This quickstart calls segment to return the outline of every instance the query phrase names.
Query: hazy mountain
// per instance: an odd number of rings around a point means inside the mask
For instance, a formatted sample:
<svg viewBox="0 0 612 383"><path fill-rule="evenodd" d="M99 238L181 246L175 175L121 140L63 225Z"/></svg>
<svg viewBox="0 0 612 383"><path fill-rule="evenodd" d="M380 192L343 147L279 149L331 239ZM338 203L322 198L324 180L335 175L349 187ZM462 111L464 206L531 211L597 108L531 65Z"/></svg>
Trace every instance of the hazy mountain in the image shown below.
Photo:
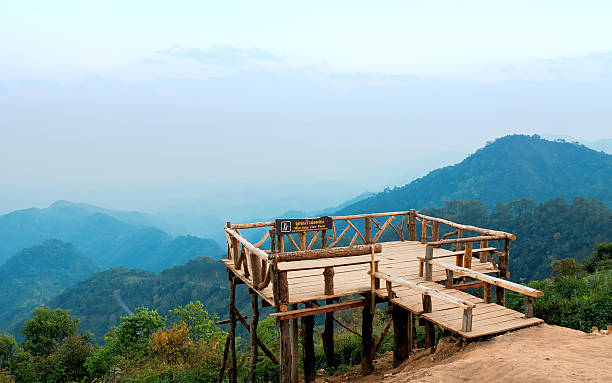
<svg viewBox="0 0 612 383"><path fill-rule="evenodd" d="M549 198L562 196L568 199L578 196L597 199L612 207L612 155L596 151L579 144L544 140L537 136L512 135L497 139L474 153L458 164L434 170L427 175L401 187L389 189L339 210L339 214L418 209L429 206L442 206L445 201L456 200L479 200L487 206L492 206L497 203L526 198L541 202Z"/></svg>
<svg viewBox="0 0 612 383"><path fill-rule="evenodd" d="M53 308L70 309L73 316L81 319L80 326L81 331L89 330L95 333L96 338L99 342L112 325L118 325L120 317L127 314L126 309L133 311L137 307L143 306L152 309L156 309L163 315L168 315L169 310L179 305L185 305L191 301L200 300L208 312L227 317L227 299L229 295L229 287L225 266L216 260L206 257L198 257L182 265L163 271L157 275L147 271L118 268L99 272L69 288L52 300L48 305ZM242 308L251 303L245 288L237 288L237 305Z"/></svg>
<svg viewBox="0 0 612 383"><path fill-rule="evenodd" d="M30 315L34 307L45 304L64 289L100 270L102 268L90 259L83 256L70 244L57 240L48 240L40 244L22 250L7 260L0 268L0 320L0 331L7 331L16 322Z"/></svg>
<svg viewBox="0 0 612 383"><path fill-rule="evenodd" d="M164 231L146 225L146 215L140 213L112 211L85 204L77 204L61 201L45 209L32 208L13 212L0 217L0 263L19 250L50 238L55 238L72 243L81 253L104 267L126 266L158 271L164 268L183 263L193 257L204 255L218 258L223 252L216 242L191 236L173 238ZM117 218L126 219L129 223Z"/></svg>

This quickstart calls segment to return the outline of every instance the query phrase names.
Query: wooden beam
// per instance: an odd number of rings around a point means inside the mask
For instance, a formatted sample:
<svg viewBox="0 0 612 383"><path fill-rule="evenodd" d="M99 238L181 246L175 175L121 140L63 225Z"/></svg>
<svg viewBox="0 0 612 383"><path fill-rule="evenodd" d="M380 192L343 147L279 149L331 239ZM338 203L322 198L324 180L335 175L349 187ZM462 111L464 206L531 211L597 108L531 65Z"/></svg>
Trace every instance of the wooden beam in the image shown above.
<svg viewBox="0 0 612 383"><path fill-rule="evenodd" d="M447 220L439 218L427 216L419 213L416 213L417 216L423 219L434 221L456 228L477 233L484 234L490 236L500 236L514 241L517 237L513 234L500 231L493 230L481 228L473 226L460 224Z"/></svg>
<svg viewBox="0 0 612 383"><path fill-rule="evenodd" d="M465 244L465 248L463 258L463 264L465 268L471 269L472 253L472 242L468 242Z"/></svg>
<svg viewBox="0 0 612 383"><path fill-rule="evenodd" d="M381 272L377 272L376 276L382 279L407 287L415 290L423 294L429 295L436 298L453 304L459 307L464 308L471 308L475 307L475 304L463 301L452 296L444 293L438 290L418 284L414 282L398 277L394 277L387 274Z"/></svg>
<svg viewBox="0 0 612 383"><path fill-rule="evenodd" d="M433 258L433 247L429 246L426 247L425 261L424 268L425 268L424 273L425 271L425 280L428 281L432 281L432 268L431 261Z"/></svg>
<svg viewBox="0 0 612 383"><path fill-rule="evenodd" d="M393 323L393 317L391 317L384 328L375 344L374 352L377 353L381 346L390 328Z"/></svg>
<svg viewBox="0 0 612 383"><path fill-rule="evenodd" d="M313 260L363 255L370 255L372 247L375 253L379 253L382 252L382 244L373 244L371 245L362 245L351 247L330 248L291 252L285 252L270 254L270 257L278 262L298 261L305 260Z"/></svg>
<svg viewBox="0 0 612 383"><path fill-rule="evenodd" d="M328 305L317 307L301 309L283 312L278 312L270 314L270 316L283 320L318 314L326 313L341 310L363 306L368 304L369 302L363 299L357 299L355 300L347 300L340 303L336 303Z"/></svg>
<svg viewBox="0 0 612 383"><path fill-rule="evenodd" d="M543 296L543 292L529 287L505 280L487 275L473 270L433 260L432 259L431 264L449 270L453 270L453 271L488 283L526 295L534 297L539 297Z"/></svg>
<svg viewBox="0 0 612 383"><path fill-rule="evenodd" d="M251 252L255 254L260 258L266 260L268 260L268 254L267 254L262 250L256 247L237 233L233 230L229 228L225 227L225 232L229 234L231 238L235 239L239 242Z"/></svg>

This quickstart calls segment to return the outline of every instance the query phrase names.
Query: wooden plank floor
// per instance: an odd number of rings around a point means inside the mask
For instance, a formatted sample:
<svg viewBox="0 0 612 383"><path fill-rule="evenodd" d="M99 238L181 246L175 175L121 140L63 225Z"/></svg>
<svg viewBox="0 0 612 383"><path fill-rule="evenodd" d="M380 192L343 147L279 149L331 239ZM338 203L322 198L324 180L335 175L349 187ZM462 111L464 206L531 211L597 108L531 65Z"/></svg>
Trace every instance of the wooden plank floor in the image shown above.
<svg viewBox="0 0 612 383"><path fill-rule="evenodd" d="M472 332L461 333L462 310L451 304L432 298L433 313L422 314L422 295L410 289L397 286L392 287L397 296L392 302L428 319L442 327L467 338L471 338L503 332L518 328L542 323L542 319L534 318L525 319L522 314L493 303L485 304L483 300L465 292L446 288L440 284L435 283L446 279L445 269L433 267L433 282L426 282L418 276L419 262L417 257L425 255L425 244L415 241L382 242L382 252L375 257L379 262L379 270L384 273L414 281L476 304L473 314ZM290 304L370 292L369 264L335 266L345 264L348 258L337 258L335 259L299 261L279 263L279 269L287 271ZM324 295L323 267L334 266L334 295ZM481 264L476 257L472 262L472 269L482 273L494 273L498 270L489 262ZM262 298L273 305L273 294L271 285L258 292ZM230 270L252 287L248 280L244 278L242 270L236 271L231 260L222 260ZM369 255L349 258L351 261L358 262L371 260ZM434 256L450 253L450 250L434 249ZM379 289L376 294L383 298L387 298L385 289ZM293 270L306 267L318 267L305 270Z"/></svg>

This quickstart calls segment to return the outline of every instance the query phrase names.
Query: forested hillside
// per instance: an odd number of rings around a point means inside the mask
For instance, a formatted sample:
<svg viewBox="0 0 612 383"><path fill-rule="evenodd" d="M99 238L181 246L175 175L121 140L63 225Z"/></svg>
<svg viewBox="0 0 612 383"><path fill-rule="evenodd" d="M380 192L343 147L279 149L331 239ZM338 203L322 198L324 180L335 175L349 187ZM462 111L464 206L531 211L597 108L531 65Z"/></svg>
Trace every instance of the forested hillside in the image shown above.
<svg viewBox="0 0 612 383"><path fill-rule="evenodd" d="M612 238L612 217L609 209L604 203L594 200L577 197L570 204L563 198L554 198L540 204L528 199L522 199L504 204L498 203L491 210L479 201L449 201L441 208L429 208L421 210L426 214L451 220L457 222L515 233L518 238L511 243L509 267L512 280L519 281L541 280L550 276L552 262L564 258L573 258L580 262L592 253L594 246L602 242L610 242Z"/></svg>
<svg viewBox="0 0 612 383"><path fill-rule="evenodd" d="M362 201L357 202L339 210L338 215L373 212L421 209L430 206L441 207L446 201L457 200L478 200L487 206L492 207L497 203L526 198L541 202L554 197L564 197L570 200L577 196L597 199L612 207L612 155L592 150L584 146L571 143L547 141L536 136L512 135L500 138L480 149L458 164L434 170L427 175L401 187L386 190Z"/></svg>
<svg viewBox="0 0 612 383"><path fill-rule="evenodd" d="M104 267L119 267L138 268L155 271L183 263L192 258L199 256L219 257L223 252L215 241L191 236L183 236L175 238L156 228L129 224L105 213L102 213L88 205L84 206L65 202L61 202L44 209L35 208L13 212L0 217L0 263L18 251L51 238L55 238L72 243L81 254L93 260ZM132 222L136 222L138 217L125 212Z"/></svg>
<svg viewBox="0 0 612 383"><path fill-rule="evenodd" d="M229 295L229 287L225 266L216 260L205 257L198 257L182 265L163 271L157 275L147 271L118 268L99 272L71 287L48 303L51 308L69 309L74 317L79 318L81 331L91 330L95 335L97 341L101 342L105 333L113 326L119 324L121 316L128 315L120 303L119 298L123 301L129 310L134 311L138 306L157 310L165 316L171 308L197 300L201 301L208 312L223 317L227 317L227 299ZM237 301L239 308L251 303L245 289L237 289Z"/></svg>
<svg viewBox="0 0 612 383"><path fill-rule="evenodd" d="M0 321L0 331L9 331L14 324L30 316L34 307L48 303L51 299L66 288L100 270L101 267L91 260L81 255L71 244L56 240L48 240L38 245L24 249L6 261L0 268Z"/></svg>

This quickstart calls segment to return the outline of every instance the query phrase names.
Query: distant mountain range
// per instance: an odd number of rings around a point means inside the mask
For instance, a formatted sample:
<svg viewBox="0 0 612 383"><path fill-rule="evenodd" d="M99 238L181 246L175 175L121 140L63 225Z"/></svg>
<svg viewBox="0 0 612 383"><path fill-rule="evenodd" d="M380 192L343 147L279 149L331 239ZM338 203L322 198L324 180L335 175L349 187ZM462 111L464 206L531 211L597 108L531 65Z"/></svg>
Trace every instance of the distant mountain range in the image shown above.
<svg viewBox="0 0 612 383"><path fill-rule="evenodd" d="M72 243L82 254L105 268L121 266L156 271L186 262L190 259L199 256L209 256L217 259L223 252L215 241L191 236L181 236L173 238L165 232L149 225L146 216L140 213L111 211L90 205L59 201L44 209L35 208L16 211L0 216L0 264L14 254L22 249L52 238Z"/></svg>
<svg viewBox="0 0 612 383"><path fill-rule="evenodd" d="M91 260L81 255L71 244L56 240L48 240L40 244L24 249L13 256L0 266L0 327L0 331L7 331L17 322L29 316L34 307L46 304L59 293L68 287L102 269L101 267Z"/></svg>
<svg viewBox="0 0 612 383"><path fill-rule="evenodd" d="M539 202L552 198L561 196L570 200L577 196L588 198L594 198L612 206L612 155L590 149L580 144L545 140L538 136L512 135L500 138L480 149L458 164L434 170L427 175L401 187L387 190L338 210L339 215L358 213L419 209L431 206L443 206L445 201L456 200L478 200L490 207L500 202L506 202L526 198Z"/></svg>

